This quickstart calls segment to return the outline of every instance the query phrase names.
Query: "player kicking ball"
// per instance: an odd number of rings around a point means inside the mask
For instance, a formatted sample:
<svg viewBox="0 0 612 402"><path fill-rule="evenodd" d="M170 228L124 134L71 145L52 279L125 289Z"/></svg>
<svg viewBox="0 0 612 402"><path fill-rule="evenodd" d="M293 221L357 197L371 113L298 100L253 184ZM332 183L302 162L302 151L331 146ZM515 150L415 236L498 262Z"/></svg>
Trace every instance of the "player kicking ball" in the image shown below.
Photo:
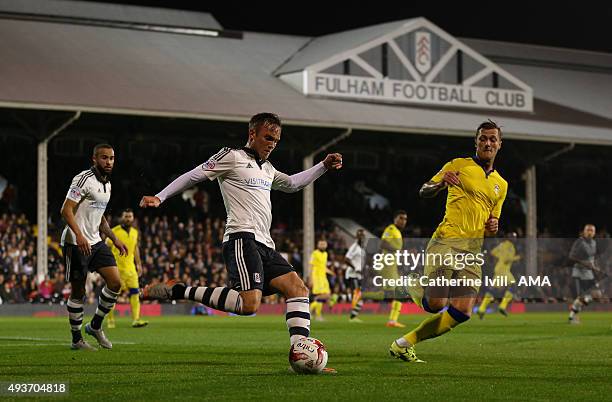
<svg viewBox="0 0 612 402"><path fill-rule="evenodd" d="M248 128L248 138L246 146L238 149L224 148L203 164L180 176L155 196L144 196L139 205L144 208L158 207L167 199L207 179L218 181L226 208L227 218L222 248L223 256L228 274L228 287L192 287L179 283L154 285L143 290L143 298L166 300L191 300L215 309L240 315L249 315L257 312L263 296L279 293L286 298L286 319L291 345L301 338L310 336L310 306L308 289L292 267L276 250L270 232L272 217L270 190L278 190L289 193L299 191L329 170L339 170L342 166L342 156L337 153L327 155L324 160L311 168L290 176L275 169L268 159L281 137L281 121L277 115L270 113L260 113L251 118Z"/></svg>

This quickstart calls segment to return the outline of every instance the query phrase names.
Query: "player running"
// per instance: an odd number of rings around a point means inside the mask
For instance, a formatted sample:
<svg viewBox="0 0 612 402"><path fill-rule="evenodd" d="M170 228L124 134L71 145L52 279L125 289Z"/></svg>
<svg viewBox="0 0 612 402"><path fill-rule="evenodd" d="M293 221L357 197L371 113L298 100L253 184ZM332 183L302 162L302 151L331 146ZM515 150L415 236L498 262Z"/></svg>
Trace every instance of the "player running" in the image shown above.
<svg viewBox="0 0 612 402"><path fill-rule="evenodd" d="M85 170L74 177L61 210L61 214L67 225L63 231L61 239L66 270L66 280L71 283L71 292L67 305L72 335L72 349L96 350L83 339L81 330L84 313L83 306L85 294L85 283L88 272L98 272L105 281L105 285L100 294L96 311L90 323L86 324L85 331L96 339L101 347L111 350L112 344L102 331L102 320L114 308L121 286L119 274L114 257L106 244L101 239L100 232L104 233L112 242L119 251L120 255L127 255L128 251L125 245L118 239L110 228L104 216L105 210L111 195L111 184L109 180L113 169L115 157L113 149L109 144L100 144L95 146L92 159L94 164L91 169Z"/></svg>
<svg viewBox="0 0 612 402"><path fill-rule="evenodd" d="M595 262L597 252L597 244L594 238L596 233L596 227L592 224L586 224L583 229L581 236L573 244L569 254L570 259L575 263L572 269L572 277L574 288L574 300L571 306L568 321L571 324L581 324L578 315L594 298L602 297L602 293L596 279L596 275L602 275Z"/></svg>
<svg viewBox="0 0 612 402"><path fill-rule="evenodd" d="M503 293L503 295L498 310L504 317L508 315L507 309L509 304L513 298L513 293L512 291L515 287L515 278L511 271L513 263L521 259L520 255L516 254L516 249L513 242L517 237L516 232L511 232L507 234L507 239L503 241L490 252L498 260L494 268L494 277L495 283L506 284L508 286L498 286L490 288L485 294L477 312L480 319L484 318L488 306L495 298L494 293Z"/></svg>
<svg viewBox="0 0 612 402"><path fill-rule="evenodd" d="M326 240L322 239L317 242L317 248L312 252L310 260L310 276L308 280L309 287L311 291L313 301L311 304L311 312L315 312L315 319L318 321L324 321L322 314L322 310L325 302L329 302L331 308L334 303L331 295L331 291L329 282L327 278L327 274L334 275L336 274L327 267L328 260L327 245Z"/></svg>
<svg viewBox="0 0 612 402"><path fill-rule="evenodd" d="M120 250L112 244L112 240L108 239L105 241L110 248L118 264L121 286L120 292L128 291L131 310L132 320L132 327L137 328L148 325L148 321L141 320L140 316L139 283L138 279L142 272L142 267L139 250L139 230L133 227L134 215L132 209L128 208L122 211L121 219L121 223L112 228L113 234L125 244L128 250L128 255L121 255ZM107 323L107 328L115 328L114 309L108 314Z"/></svg>
<svg viewBox="0 0 612 402"><path fill-rule="evenodd" d="M393 223L387 226L384 231L381 238L381 252L386 253L393 254L403 248L403 239L402 232L405 228L407 223L407 213L403 210L397 210L393 216ZM401 313L402 303L397 299L396 287L385 287L385 299L391 300L391 308L386 326L394 328L403 328L406 326L398 321ZM399 273L396 261L391 264L387 264L383 269L383 276L388 279L395 279L399 278Z"/></svg>
<svg viewBox="0 0 612 402"><path fill-rule="evenodd" d="M272 217L270 191L296 192L313 182L328 170L339 170L342 166L342 156L336 153L327 155L324 160L309 169L290 176L275 169L268 159L281 137L281 121L277 115L269 113L260 113L251 118L248 129L248 140L246 146L238 149L223 148L205 163L182 175L155 196L144 196L139 204L143 207L159 207L165 200L206 179L218 180L227 213L227 220L223 244L223 255L229 278L228 287L192 287L179 283L173 285L163 284L145 288L143 296L150 298L180 300L185 299L195 301L216 309L242 315L254 314L260 306L262 295L281 294L286 298L287 311L286 318L291 343L310 335L310 314L308 289L289 263L275 249L275 245L270 235Z"/></svg>
<svg viewBox="0 0 612 402"><path fill-rule="evenodd" d="M362 320L358 316L360 313L363 303L361 288L362 272L362 268L365 261L365 234L363 229L358 229L356 233L356 240L349 248L345 256L345 262L348 267L346 271L345 277L349 283L349 286L352 290L352 307L349 319L349 322L354 323L362 323Z"/></svg>
<svg viewBox="0 0 612 402"><path fill-rule="evenodd" d="M502 206L506 196L508 184L494 168L494 161L502 143L502 129L494 122L490 120L480 124L476 131L475 143L476 153L474 157L454 159L446 164L433 178L422 186L420 195L427 198L433 197L443 190L448 188L445 216L427 246L424 272L426 279L459 279L467 284L481 278L481 262L478 257L481 252L484 235L491 236L497 233ZM413 300L427 311L434 314L425 320L413 330L392 343L390 349L390 355L409 362L422 362L415 354L414 346L422 341L440 336L469 319L478 293L478 286L472 286L427 286L425 292L420 286L408 287Z"/></svg>

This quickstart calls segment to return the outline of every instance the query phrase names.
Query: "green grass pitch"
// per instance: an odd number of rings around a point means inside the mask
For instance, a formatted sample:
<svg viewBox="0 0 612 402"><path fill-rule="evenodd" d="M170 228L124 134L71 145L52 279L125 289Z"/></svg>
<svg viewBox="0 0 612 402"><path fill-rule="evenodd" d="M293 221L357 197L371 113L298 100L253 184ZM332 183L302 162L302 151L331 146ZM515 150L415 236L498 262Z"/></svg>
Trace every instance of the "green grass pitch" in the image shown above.
<svg viewBox="0 0 612 402"><path fill-rule="evenodd" d="M328 315L325 322L313 322L311 334L325 342L329 353L329 366L338 369L338 375L299 376L288 371L288 338L283 316L233 317L151 317L148 328L132 329L128 318L119 318L116 329L107 330L107 335L115 344L112 351L83 352L69 350L69 332L67 318L32 318L0 317L0 382L29 382L70 381L69 400L127 401L134 400L279 400L287 401L346 400L410 400L414 401L469 400L612 400L612 313L582 313L582 326L567 325L565 314L530 313L504 317L492 314L482 321L475 318L442 337L418 345L417 353L427 364L409 364L390 358L388 352L389 343L406 331L386 328L384 316L363 315L364 325L349 324L346 317ZM424 315L402 316L409 328L418 323ZM18 396L17 401L32 399ZM96 340L84 335L94 345Z"/></svg>

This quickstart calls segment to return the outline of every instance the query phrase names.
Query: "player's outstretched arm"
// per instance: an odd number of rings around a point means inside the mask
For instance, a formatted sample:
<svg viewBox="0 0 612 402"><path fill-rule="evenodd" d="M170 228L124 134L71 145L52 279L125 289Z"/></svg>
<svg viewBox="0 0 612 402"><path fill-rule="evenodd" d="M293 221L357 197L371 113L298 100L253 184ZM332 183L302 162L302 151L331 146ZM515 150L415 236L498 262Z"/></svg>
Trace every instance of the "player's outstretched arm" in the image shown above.
<svg viewBox="0 0 612 402"><path fill-rule="evenodd" d="M338 170L342 168L342 156L338 153L328 154L325 159L321 162L306 170L290 176L276 170L272 186L273 189L289 193L299 191L323 175L328 170Z"/></svg>
<svg viewBox="0 0 612 402"><path fill-rule="evenodd" d="M167 199L187 189L208 178L202 166L198 166L193 169L183 174L173 181L155 196L143 196L139 204L140 208L158 207Z"/></svg>

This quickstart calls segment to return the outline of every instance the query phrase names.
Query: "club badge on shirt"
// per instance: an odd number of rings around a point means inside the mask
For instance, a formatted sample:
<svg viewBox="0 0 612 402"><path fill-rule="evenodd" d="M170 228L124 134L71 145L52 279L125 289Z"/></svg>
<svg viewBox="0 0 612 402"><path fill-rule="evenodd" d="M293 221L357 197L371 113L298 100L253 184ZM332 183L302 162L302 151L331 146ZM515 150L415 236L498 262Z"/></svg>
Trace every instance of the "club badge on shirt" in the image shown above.
<svg viewBox="0 0 612 402"><path fill-rule="evenodd" d="M216 161L212 159L210 159L202 165L203 169L206 170L210 170L214 169L216 165Z"/></svg>
<svg viewBox="0 0 612 402"><path fill-rule="evenodd" d="M80 199L82 195L81 191L82 190L78 187L75 186L70 189L70 197L76 199Z"/></svg>

